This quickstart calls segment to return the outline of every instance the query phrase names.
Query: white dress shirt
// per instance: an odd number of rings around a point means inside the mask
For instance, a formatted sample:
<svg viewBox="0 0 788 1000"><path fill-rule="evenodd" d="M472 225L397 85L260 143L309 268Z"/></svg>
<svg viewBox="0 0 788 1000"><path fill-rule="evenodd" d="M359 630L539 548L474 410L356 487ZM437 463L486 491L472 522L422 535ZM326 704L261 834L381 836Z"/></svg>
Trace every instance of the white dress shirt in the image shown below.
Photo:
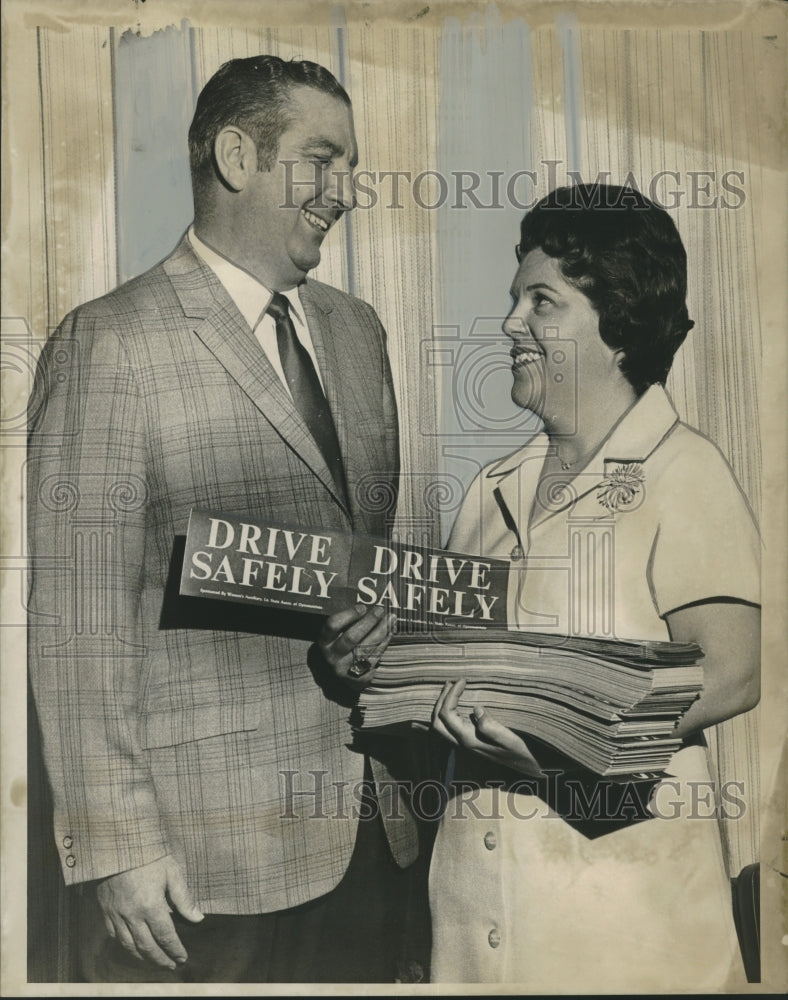
<svg viewBox="0 0 788 1000"><path fill-rule="evenodd" d="M214 250L198 238L192 225L187 233L192 247L201 260L215 273L248 324L286 390L290 393L280 359L274 318L266 312L274 293L251 275ZM314 347L297 287L281 293L289 300L290 315L297 337L310 356L324 391L325 389L316 356Z"/></svg>

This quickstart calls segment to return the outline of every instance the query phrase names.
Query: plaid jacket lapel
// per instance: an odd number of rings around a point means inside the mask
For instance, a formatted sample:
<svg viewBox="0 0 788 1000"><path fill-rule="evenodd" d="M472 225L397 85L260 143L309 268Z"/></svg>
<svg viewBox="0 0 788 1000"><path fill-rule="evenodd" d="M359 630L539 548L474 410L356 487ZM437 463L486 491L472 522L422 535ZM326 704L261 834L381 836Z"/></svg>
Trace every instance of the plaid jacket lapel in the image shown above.
<svg viewBox="0 0 788 1000"><path fill-rule="evenodd" d="M210 351L278 433L300 457L340 504L344 505L324 459L299 412L245 321L219 280L207 266L198 259L185 237L164 266L186 317L192 321L193 332ZM311 331L318 320L306 311ZM329 395L329 402L334 412L336 404ZM315 337L316 341L322 342L322 337ZM340 448L344 444L340 435Z"/></svg>

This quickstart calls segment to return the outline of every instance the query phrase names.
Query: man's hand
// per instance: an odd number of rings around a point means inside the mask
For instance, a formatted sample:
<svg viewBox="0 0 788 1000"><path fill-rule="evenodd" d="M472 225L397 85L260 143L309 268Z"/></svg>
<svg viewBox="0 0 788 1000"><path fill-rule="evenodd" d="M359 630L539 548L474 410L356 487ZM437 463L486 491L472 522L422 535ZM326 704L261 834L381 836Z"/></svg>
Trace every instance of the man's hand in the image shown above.
<svg viewBox="0 0 788 1000"><path fill-rule="evenodd" d="M380 605L370 609L360 605L334 614L327 618L318 640L318 645L323 656L333 669L335 674L355 690L363 689L371 682L374 671L390 641L396 617L395 613L388 613Z"/></svg>
<svg viewBox="0 0 788 1000"><path fill-rule="evenodd" d="M172 970L187 960L187 953L177 934L170 914L174 909L185 918L196 923L205 917L196 906L189 891L182 869L170 854L149 864L108 877L97 884L97 895L108 933L115 938L132 954L138 958Z"/></svg>

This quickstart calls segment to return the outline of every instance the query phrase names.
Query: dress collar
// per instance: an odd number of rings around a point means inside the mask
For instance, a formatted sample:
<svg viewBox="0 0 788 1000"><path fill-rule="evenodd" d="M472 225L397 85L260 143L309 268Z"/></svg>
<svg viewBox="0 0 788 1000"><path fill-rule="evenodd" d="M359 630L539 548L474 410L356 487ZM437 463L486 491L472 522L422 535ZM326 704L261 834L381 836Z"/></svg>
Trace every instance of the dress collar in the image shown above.
<svg viewBox="0 0 788 1000"><path fill-rule="evenodd" d="M596 451L583 466L575 470L575 475L587 475L592 468L598 468L603 471L604 462L623 463L645 461L678 421L678 416L668 395L663 386L655 384L651 386L623 415ZM541 454L546 458L551 446L547 434L543 431L537 434L518 450L491 465L485 473L488 478L504 477L519 469L525 460Z"/></svg>
<svg viewBox="0 0 788 1000"><path fill-rule="evenodd" d="M597 487L612 473L614 466L644 463L679 421L678 417L666 390L661 385L653 385L628 409L584 466L573 470L570 482L563 481L557 491L555 503L549 512L538 516L531 522L531 515L544 461L552 446L546 433L540 432L523 447L489 467L485 475L489 479L514 520L521 528L530 524L534 528Z"/></svg>

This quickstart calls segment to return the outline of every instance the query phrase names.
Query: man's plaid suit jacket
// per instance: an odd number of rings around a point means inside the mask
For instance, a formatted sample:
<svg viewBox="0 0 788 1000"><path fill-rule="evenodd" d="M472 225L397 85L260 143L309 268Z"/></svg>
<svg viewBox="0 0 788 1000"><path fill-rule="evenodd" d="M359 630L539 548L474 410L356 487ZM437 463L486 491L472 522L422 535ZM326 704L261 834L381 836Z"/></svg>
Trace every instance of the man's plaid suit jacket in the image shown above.
<svg viewBox="0 0 788 1000"><path fill-rule="evenodd" d="M347 867L356 835L357 782L362 777L363 755L349 748L348 703L314 659L307 618L178 597L177 580L189 511L193 506L308 526L382 533L396 501L399 460L396 410L383 328L370 305L308 278L299 290L337 429L347 475L350 509L344 507L320 453L268 360L224 288L184 238L171 256L145 274L71 313L45 345L31 399L28 474L28 521L31 574L29 646L31 673L55 808L55 835L67 883L100 878L172 854L183 863L198 905L208 912L244 914L291 907L333 889ZM402 864L414 859L413 824L389 822L391 849Z"/></svg>

